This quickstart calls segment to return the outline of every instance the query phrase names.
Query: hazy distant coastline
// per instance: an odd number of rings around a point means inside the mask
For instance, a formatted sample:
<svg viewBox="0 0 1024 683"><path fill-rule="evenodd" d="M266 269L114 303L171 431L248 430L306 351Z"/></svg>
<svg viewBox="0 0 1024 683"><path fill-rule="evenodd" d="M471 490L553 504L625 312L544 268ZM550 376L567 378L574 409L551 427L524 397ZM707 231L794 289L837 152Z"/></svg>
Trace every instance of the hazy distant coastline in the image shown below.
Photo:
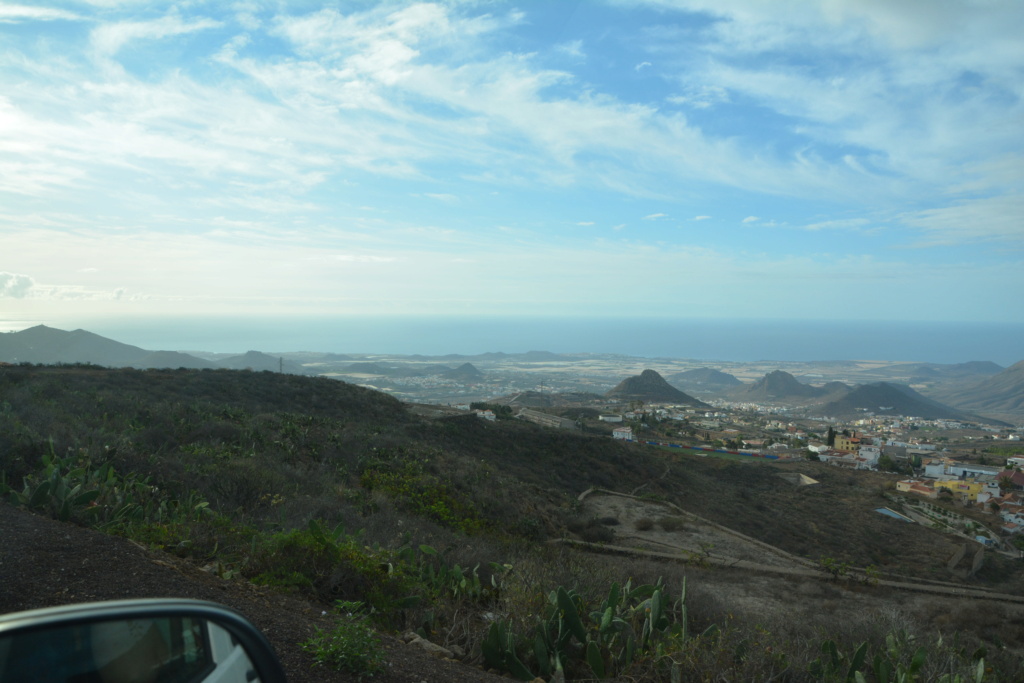
<svg viewBox="0 0 1024 683"><path fill-rule="evenodd" d="M271 352L308 351L438 355L451 354L471 355L493 351L513 353L540 350L562 353L609 353L640 357L688 358L745 362L760 360L797 361L848 359L869 359L947 363L988 360L1007 366L1020 360L1024 346L1024 323L977 323L861 321L758 320L559 317L342 317L332 318L293 317L289 318L169 318L145 317L46 322L65 329L78 327L143 348L189 351L238 352L255 349Z"/></svg>

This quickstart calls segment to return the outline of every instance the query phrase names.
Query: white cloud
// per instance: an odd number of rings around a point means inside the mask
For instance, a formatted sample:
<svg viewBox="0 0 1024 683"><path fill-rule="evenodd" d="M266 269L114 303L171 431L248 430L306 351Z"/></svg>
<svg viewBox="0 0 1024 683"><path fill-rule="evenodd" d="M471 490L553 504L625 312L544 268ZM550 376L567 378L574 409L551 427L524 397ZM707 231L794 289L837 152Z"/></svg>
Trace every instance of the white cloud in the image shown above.
<svg viewBox="0 0 1024 683"><path fill-rule="evenodd" d="M215 58L236 72L229 82L205 84L187 71L172 73L160 82L146 83L122 73L97 75L92 68L70 69L44 93L22 86L12 101L19 125L0 130L0 147L19 144L22 152L0 176L16 193L41 195L53 186L82 187L98 178L97 164L112 172L142 172L164 187L192 182L176 177L179 169L190 169L208 182L221 183L207 201L223 205L287 204L317 186L355 170L398 178L435 178L438 164L457 164L463 177L500 186L597 186L619 193L649 197L672 197L680 182L698 182L787 194L862 194L866 173L845 165L835 167L813 154L790 160L751 154L734 138L715 138L690 125L684 117L620 99L579 84L571 73L547 69L536 55L491 54L484 50L488 34L522 20L518 14L466 17L442 5L414 5L392 12L393 6L346 14L331 10L273 19L273 33L287 39L300 56L260 56L246 36L233 37ZM178 36L218 25L216 21L169 16L154 21L107 24L92 33L98 49L114 55L127 40ZM55 101L78 118L38 118L36 108ZM432 48L441 47L454 58L437 58Z"/></svg>
<svg viewBox="0 0 1024 683"><path fill-rule="evenodd" d="M985 302L970 313L982 320L1018 310L1024 264L982 267L970 262L944 267L861 254L763 253L732 247L644 244L618 235L616 239L569 240L560 245L539 242L537 233L515 230L510 241L496 231L438 235L436 228L412 226L400 234L382 224L375 235L362 236L325 226L296 233L247 234L227 247L222 235L144 231L66 231L37 227L16 233L0 230L0 253L10 253L15 244L20 258L42 282L59 282L83 262L95 264L101 272L89 274L90 287L74 284L38 286L28 299L5 299L6 316L49 319L75 314L81 302L90 302L89 311L110 314L151 312L156 304L164 314L199 314L230 310L236 314L377 313L425 314L452 311L452 307L496 313L527 313L526 302L535 302L543 312L557 313L568 302L577 313L656 313L666 305L679 306L678 291L694 278L715 278L715 291L677 311L681 315L761 316L777 310L780 299L802 307L853 307L867 298L880 303L872 310L880 317L902 316L909 296L921 302L914 312L925 319L939 315L950 306L949 282L957 282L958 294ZM652 296L640 312L628 289L601 298L594 308L581 311L578 302L551 294L588 288L605 291L605 273L613 271L624 281L642 281L661 296ZM489 282L485 292L466 288L465 282ZM807 281L820 284L809 291Z"/></svg>
<svg viewBox="0 0 1024 683"><path fill-rule="evenodd" d="M673 104L687 106L697 109L707 109L716 105L730 102L728 89L717 85L701 84L696 86L684 86L684 94L667 96L666 100Z"/></svg>
<svg viewBox="0 0 1024 683"><path fill-rule="evenodd" d="M843 230L858 229L870 224L870 220L863 218L854 218L850 219L840 219L818 222L804 226L804 229L812 231L838 229Z"/></svg>
<svg viewBox="0 0 1024 683"><path fill-rule="evenodd" d="M810 189L814 183L799 170L825 172L822 185L837 199L844 184L852 189L846 200L858 203L866 191L892 207L908 201L916 203L942 193L954 194L966 186L985 186L984 195L1010 187L1012 172L980 162L1010 156L1019 161L1019 127L1012 124L1024 115L1019 73L1024 66L1024 13L1016 0L973 2L917 0L895 3L878 0L786 0L775 4L754 0L607 0L613 4L655 6L664 11L701 14L714 20L700 33L678 33L664 25L650 31L648 46L651 54L676 56L675 92L666 101L698 110L731 105L765 112L757 118L779 125L776 142L764 137L764 123L736 131L742 147L756 157L775 156L788 179ZM1014 232L994 225L990 231L979 225L969 233L1001 240ZM672 45L687 40L689 57L679 58ZM793 149L790 168L778 151ZM751 145L766 144L760 151Z"/></svg>
<svg viewBox="0 0 1024 683"><path fill-rule="evenodd" d="M459 201L457 196L451 194L441 193L424 193L423 196L443 202L448 203L456 203Z"/></svg>
<svg viewBox="0 0 1024 683"><path fill-rule="evenodd" d="M0 23L14 23L24 21L81 20L80 15L59 9L27 6L23 5L4 4L0 6Z"/></svg>
<svg viewBox="0 0 1024 683"><path fill-rule="evenodd" d="M583 40L575 40L570 42L557 45L555 49L572 57L581 59L587 57L583 51Z"/></svg>
<svg viewBox="0 0 1024 683"><path fill-rule="evenodd" d="M652 66L651 62L645 61L635 65L634 70L638 72L645 68L648 68Z"/></svg>
<svg viewBox="0 0 1024 683"><path fill-rule="evenodd" d="M124 288L104 289L89 288L79 285L68 285L40 284L33 278L26 275L0 272L0 298L17 299L28 299L35 303L46 301L59 302L115 301L127 297ZM85 269L83 272L96 269Z"/></svg>
<svg viewBox="0 0 1024 683"><path fill-rule="evenodd" d="M336 254L325 257L329 261L356 263L391 263L400 260L394 257L389 257L361 254Z"/></svg>
<svg viewBox="0 0 1024 683"><path fill-rule="evenodd" d="M127 21L101 25L92 32L91 41L96 52L103 56L113 56L128 42L140 39L160 39L222 26L221 22L209 19L200 19L192 21L184 21L178 16L169 15L153 21Z"/></svg>
<svg viewBox="0 0 1024 683"><path fill-rule="evenodd" d="M1024 214L1024 194L1010 194L999 196L961 201L953 205L902 214L898 219L904 224L924 231L927 236L926 241L947 244L953 244L981 240L1000 240L1024 242L1024 222L1020 219Z"/></svg>
<svg viewBox="0 0 1024 683"><path fill-rule="evenodd" d="M21 298L28 296L35 285L35 283L31 277L24 275L5 272L0 272L0 297Z"/></svg>
<svg viewBox="0 0 1024 683"><path fill-rule="evenodd" d="M913 30L884 7L876 18L845 1L763 3L678 1L672 7L704 12L713 21L685 42L636 42L649 53L617 53L618 76L578 67L555 44L527 54L508 51L522 15L475 3L341 5L309 13L293 4L233 4L227 16L191 2L163 18L140 22L135 7L98 12L92 38L101 70L85 46L70 40L56 56L16 26L0 57L0 254L18 254L17 267L52 285L33 285L23 303L79 297L123 306L143 296L207 306L214 296L258 307L259 300L356 301L365 289L405 306L403 288L373 274L399 270L422 282L452 263L464 264L415 299L467 297L464 282L507 268L507 301L540 293L513 280L548 270L578 247L573 276L626 252L632 274L658 267L687 235L667 213L649 214L639 236L617 221L638 219L637 206L660 206L672 215L690 216L695 205L721 219L723 208L767 211L784 224L819 231L809 243L825 243L828 231L860 231L868 251L868 224L885 225L886 244L917 240L923 245L1022 241L1019 121L1021 48L1000 28L993 41L957 35L936 43L931 23ZM718 268L736 265L723 254L739 253L736 234L752 231L723 225L707 235L715 247L702 255ZM757 273L777 273L776 259L808 272L809 255L779 256L784 244L775 253L749 255ZM564 217L591 212L599 194L603 230L566 232ZM638 94L630 68L646 55L668 81L659 88L653 68L643 72L650 89ZM206 9L239 35L213 31L219 21L185 13ZM1017 283L1021 279L996 268L987 283ZM750 200L757 192L783 195L786 202ZM976 20L967 18L965 32L983 36ZM52 265L56 243L69 253ZM425 207L434 225L417 224ZM751 215L743 223L777 224ZM583 53L582 41L561 46Z"/></svg>

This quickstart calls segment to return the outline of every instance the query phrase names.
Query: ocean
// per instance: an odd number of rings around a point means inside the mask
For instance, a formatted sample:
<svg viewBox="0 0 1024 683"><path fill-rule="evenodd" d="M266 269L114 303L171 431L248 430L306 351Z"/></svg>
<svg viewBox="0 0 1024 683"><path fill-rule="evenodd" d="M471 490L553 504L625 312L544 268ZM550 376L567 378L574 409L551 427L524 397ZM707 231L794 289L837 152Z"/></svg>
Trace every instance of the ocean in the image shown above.
<svg viewBox="0 0 1024 683"><path fill-rule="evenodd" d="M1024 359L1024 323L985 323L710 319L553 317L360 317L296 318L175 318L143 317L76 321L73 325L122 342L153 350L228 352L263 351L267 353L297 351L423 355L472 355L488 352L518 353L534 350L568 353L618 354L637 357L737 361L889 360L946 363L987 360L1006 366ZM45 323L63 329L74 329L58 322Z"/></svg>

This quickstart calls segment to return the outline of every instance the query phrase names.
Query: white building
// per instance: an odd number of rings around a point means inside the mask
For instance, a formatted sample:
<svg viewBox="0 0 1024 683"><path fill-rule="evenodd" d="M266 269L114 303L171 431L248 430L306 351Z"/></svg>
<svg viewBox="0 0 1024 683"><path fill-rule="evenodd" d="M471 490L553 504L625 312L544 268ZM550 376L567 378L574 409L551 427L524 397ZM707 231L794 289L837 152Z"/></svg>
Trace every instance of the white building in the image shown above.
<svg viewBox="0 0 1024 683"><path fill-rule="evenodd" d="M876 466L881 455L881 449L877 446L869 446L861 445L858 451L859 456L869 462Z"/></svg>

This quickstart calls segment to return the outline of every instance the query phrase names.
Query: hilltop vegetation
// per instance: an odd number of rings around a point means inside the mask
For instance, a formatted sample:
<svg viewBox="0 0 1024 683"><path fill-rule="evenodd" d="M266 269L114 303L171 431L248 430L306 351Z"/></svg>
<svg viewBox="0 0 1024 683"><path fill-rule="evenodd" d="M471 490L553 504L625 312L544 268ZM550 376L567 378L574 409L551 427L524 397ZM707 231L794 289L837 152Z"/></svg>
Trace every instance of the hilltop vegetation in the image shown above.
<svg viewBox="0 0 1024 683"><path fill-rule="evenodd" d="M726 585L751 579L695 565L582 554L545 542L594 532L614 540L614 526L578 516L577 495L594 486L670 502L811 560L927 579L951 580L943 566L956 547L943 535L875 514L888 480L878 474L867 480L809 463L799 466L822 483L812 490L798 489L776 476L780 467L703 459L507 420L490 423L470 414L427 421L387 395L328 379L232 370L112 370L89 366L0 368L0 462L10 501L78 523L98 527L212 567L219 573L286 590L326 604L339 599L364 605L378 629L410 629L465 649L472 660L514 672L517 660L536 675L546 666L533 647L540 621L558 627L550 601L560 587L584 617L607 602L613 583L647 586L633 601L614 602L624 621L649 631L631 664L619 659L625 642L588 621L574 639L547 644L563 650L567 675L591 678L598 663L586 657L592 645L608 670L654 680L676 667L694 677L729 666L737 678L759 678L785 670L807 676L818 653L806 644L831 639L849 654L864 640L882 648L889 627L869 626L879 605L910 604L880 588L862 587L865 613L832 617L799 599L783 602L799 616L781 620L755 604L734 602ZM992 648L987 662L1005 672L1019 672L1019 653L998 648L1024 638L1020 606L989 607L982 617L964 611L944 621L946 631L966 630L965 641ZM937 634L924 625L949 606L938 599L901 621L904 637L913 631L931 648ZM992 558L978 575L980 584L1019 592L1019 572L1007 562ZM642 603L656 592L667 600L664 620L642 621ZM941 649L944 665L970 669L974 647L964 655ZM786 593L821 596L794 578ZM483 612L505 615L499 627L480 621ZM909 649L888 655L895 665L915 654ZM687 602L680 595L684 577L689 577ZM764 644L749 652L751 637Z"/></svg>

